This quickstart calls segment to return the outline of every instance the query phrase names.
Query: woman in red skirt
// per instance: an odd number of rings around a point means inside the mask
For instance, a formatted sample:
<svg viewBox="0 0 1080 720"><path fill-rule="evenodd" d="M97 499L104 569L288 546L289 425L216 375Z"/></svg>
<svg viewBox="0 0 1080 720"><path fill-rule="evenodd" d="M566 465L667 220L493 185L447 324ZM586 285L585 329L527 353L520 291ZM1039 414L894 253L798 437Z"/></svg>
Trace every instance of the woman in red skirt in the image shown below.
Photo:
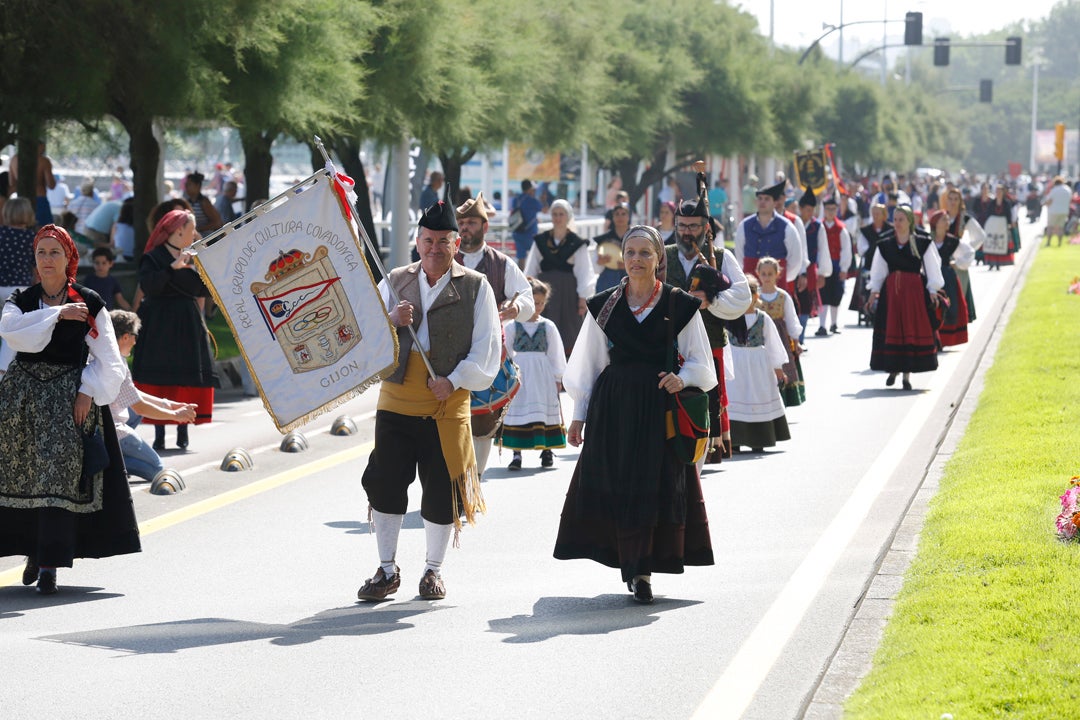
<svg viewBox="0 0 1080 720"><path fill-rule="evenodd" d="M930 236L915 226L913 211L909 205L897 206L894 216L895 238L885 240L879 244L871 267L870 286L871 296L877 303L874 324L873 346L870 369L889 372L886 386L894 385L897 375L903 373L903 389L911 390L910 373L936 370L938 365L931 313L936 310L939 300L938 292L944 285L940 258Z"/></svg>
<svg viewBox="0 0 1080 720"><path fill-rule="evenodd" d="M148 241L139 266L139 285L145 297L139 307L142 329L131 372L136 386L145 393L197 406L195 424L210 423L212 416L214 387L218 384L201 307L203 300L209 294L193 265L189 249L195 237L195 218L189 210L174 210L167 213L156 225ZM155 426L154 450L164 450L165 434L162 420L146 420ZM188 446L187 424L177 425L177 446L182 449Z"/></svg>

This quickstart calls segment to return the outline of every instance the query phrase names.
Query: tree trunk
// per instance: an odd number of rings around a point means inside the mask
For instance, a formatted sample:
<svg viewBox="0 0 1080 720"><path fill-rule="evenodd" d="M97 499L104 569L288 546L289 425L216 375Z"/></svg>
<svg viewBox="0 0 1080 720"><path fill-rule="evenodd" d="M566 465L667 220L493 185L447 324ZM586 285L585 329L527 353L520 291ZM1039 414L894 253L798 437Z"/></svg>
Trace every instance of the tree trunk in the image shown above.
<svg viewBox="0 0 1080 720"><path fill-rule="evenodd" d="M32 206L36 207L36 188L37 162L39 147L39 141L42 128L40 123L36 121L20 123L18 130L17 153L17 182L16 187L12 188L20 197L29 199Z"/></svg>
<svg viewBox="0 0 1080 720"><path fill-rule="evenodd" d="M357 196L355 207L356 215L373 245L378 249L380 239L374 227L370 193L365 170L360 155L360 145L356 139L339 139L331 142L331 147L338 157L343 172L354 180L354 190ZM377 282L382 279L382 275L368 248L364 247L365 256L370 269Z"/></svg>
<svg viewBox="0 0 1080 720"><path fill-rule="evenodd" d="M476 150L458 149L451 153L440 153L439 157L443 170L447 187L453 191L455 197L447 195L446 200L457 206L457 199L456 195L461 189L461 174L463 165L469 161L475 154Z"/></svg>
<svg viewBox="0 0 1080 720"><path fill-rule="evenodd" d="M160 159L160 146L154 134L151 118L132 119L118 118L129 134L129 150L133 175L133 205L136 257L140 257L150 234L147 220L159 201L157 178Z"/></svg>
<svg viewBox="0 0 1080 720"><path fill-rule="evenodd" d="M245 157L245 166L244 170L246 191L245 206L246 210L250 210L256 202L269 200L270 196L269 192L270 178L273 161L271 149L274 140L278 134L275 130L264 133L256 131L241 131L240 135Z"/></svg>

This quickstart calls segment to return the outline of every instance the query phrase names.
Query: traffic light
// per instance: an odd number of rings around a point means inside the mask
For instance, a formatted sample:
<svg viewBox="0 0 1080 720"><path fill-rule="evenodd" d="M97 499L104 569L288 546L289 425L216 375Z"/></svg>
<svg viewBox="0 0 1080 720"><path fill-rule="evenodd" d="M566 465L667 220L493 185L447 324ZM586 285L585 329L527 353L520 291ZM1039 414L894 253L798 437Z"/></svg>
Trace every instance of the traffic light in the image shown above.
<svg viewBox="0 0 1080 720"><path fill-rule="evenodd" d="M949 66L949 50L950 52L949 38L935 38L934 43L934 66Z"/></svg>
<svg viewBox="0 0 1080 720"><path fill-rule="evenodd" d="M980 81L980 102L987 103L992 103L992 80L984 79Z"/></svg>
<svg viewBox="0 0 1080 720"><path fill-rule="evenodd" d="M1005 65L1021 65L1021 55L1022 41L1020 37L1014 36L1006 38Z"/></svg>
<svg viewBox="0 0 1080 720"><path fill-rule="evenodd" d="M1055 157L1059 162L1063 162L1065 151L1065 124L1061 122L1055 124L1055 149L1054 151Z"/></svg>
<svg viewBox="0 0 1080 720"><path fill-rule="evenodd" d="M907 12L905 18L905 27L904 44L908 46L922 46L922 28L923 14L920 12Z"/></svg>

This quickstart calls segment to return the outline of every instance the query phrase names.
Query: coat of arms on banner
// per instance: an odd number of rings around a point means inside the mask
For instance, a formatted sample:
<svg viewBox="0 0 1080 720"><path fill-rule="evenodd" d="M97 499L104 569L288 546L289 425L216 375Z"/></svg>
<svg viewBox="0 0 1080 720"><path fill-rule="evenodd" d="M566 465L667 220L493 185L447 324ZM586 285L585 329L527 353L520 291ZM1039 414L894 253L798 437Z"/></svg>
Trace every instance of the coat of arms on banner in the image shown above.
<svg viewBox="0 0 1080 720"><path fill-rule="evenodd" d="M332 365L361 341L356 319L325 246L318 246L310 256L296 249L281 253L269 266L266 275L267 283L258 282L251 284L251 290L271 334L277 340L293 373L308 372Z"/></svg>
<svg viewBox="0 0 1080 720"><path fill-rule="evenodd" d="M361 247L358 227L351 211L348 190L339 177L320 171L197 245L196 266L235 336L241 354L268 411L281 433L290 431L382 380L397 367L398 339Z"/></svg>
<svg viewBox="0 0 1080 720"><path fill-rule="evenodd" d="M795 167L798 186L802 188L808 187L818 194L825 189L828 182L828 178L826 170L826 160L824 147L815 150L801 153L795 152Z"/></svg>

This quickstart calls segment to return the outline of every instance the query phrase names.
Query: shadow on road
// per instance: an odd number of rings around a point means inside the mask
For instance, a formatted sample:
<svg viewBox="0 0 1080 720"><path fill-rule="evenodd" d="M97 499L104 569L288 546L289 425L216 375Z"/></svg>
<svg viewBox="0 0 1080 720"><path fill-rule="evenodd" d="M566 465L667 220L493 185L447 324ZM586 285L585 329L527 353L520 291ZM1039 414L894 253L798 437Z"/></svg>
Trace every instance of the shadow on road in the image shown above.
<svg viewBox="0 0 1080 720"><path fill-rule="evenodd" d="M659 619L658 613L700 604L700 601L657 597L652 605L636 604L628 594L604 594L592 598L570 597L544 597L535 602L532 615L520 615L489 620L490 632L511 635L502 641L508 643L528 643L539 642L563 635L594 635L647 626Z"/></svg>
<svg viewBox="0 0 1080 720"><path fill-rule="evenodd" d="M122 597L122 594L98 592L104 588L95 587L65 586L61 582L58 594L46 596L39 595L34 587L13 586L0 589L0 620L22 616L26 611Z"/></svg>
<svg viewBox="0 0 1080 720"><path fill-rule="evenodd" d="M928 392L928 389L914 388L911 390L884 387L880 388L863 389L855 393L848 393L842 394L842 397L858 399L868 399L882 397L894 397L899 398L908 397Z"/></svg>
<svg viewBox="0 0 1080 720"><path fill-rule="evenodd" d="M327 527L347 530L346 534L369 534L369 532L373 532L369 523L365 521L335 521L324 523ZM419 510L406 513L403 522L402 529L423 529L424 525Z"/></svg>
<svg viewBox="0 0 1080 720"><path fill-rule="evenodd" d="M37 639L67 644L114 650L134 654L167 654L189 649L268 639L274 645L285 646L308 644L330 636L359 636L380 634L415 627L410 623L402 622L407 618L440 609L429 602L400 602L384 607L368 609L355 605L323 611L311 617L284 625L218 618L207 618L44 636Z"/></svg>

